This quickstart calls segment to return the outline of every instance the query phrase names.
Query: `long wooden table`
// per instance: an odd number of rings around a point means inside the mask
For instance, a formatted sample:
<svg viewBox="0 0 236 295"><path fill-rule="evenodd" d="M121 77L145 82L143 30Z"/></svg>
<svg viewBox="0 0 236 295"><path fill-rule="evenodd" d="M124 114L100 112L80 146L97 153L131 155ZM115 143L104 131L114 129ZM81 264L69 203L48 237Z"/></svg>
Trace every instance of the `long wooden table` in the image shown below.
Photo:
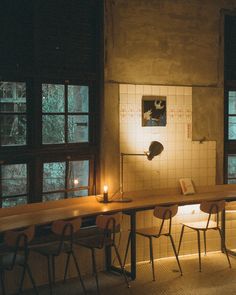
<svg viewBox="0 0 236 295"><path fill-rule="evenodd" d="M0 208L0 232L31 225L36 225L49 223L56 220L72 218L78 216L83 217L96 216L100 214L109 214L117 212L122 212L130 216L131 242L131 270L130 275L132 279L136 279L136 239L135 235L136 225L136 212L138 211L151 209L158 205L166 205L177 204L181 206L193 204L198 204L203 201L218 200L225 199L227 202L236 201L236 185L214 185L216 186L201 187L197 188L197 194L184 196L177 189L151 190L128 192L123 196L132 198L132 202L127 203L117 202L113 202L105 204L97 202L97 196L92 196L70 199L41 203L28 204L12 208Z"/></svg>

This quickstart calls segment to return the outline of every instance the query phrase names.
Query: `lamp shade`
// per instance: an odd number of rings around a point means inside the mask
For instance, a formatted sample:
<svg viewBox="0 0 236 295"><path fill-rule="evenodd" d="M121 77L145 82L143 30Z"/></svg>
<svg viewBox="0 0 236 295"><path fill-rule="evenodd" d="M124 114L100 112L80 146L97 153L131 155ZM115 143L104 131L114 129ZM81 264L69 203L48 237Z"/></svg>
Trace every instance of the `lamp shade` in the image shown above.
<svg viewBox="0 0 236 295"><path fill-rule="evenodd" d="M156 141L152 141L149 147L149 152L147 153L147 157L150 161L156 156L160 154L161 154L161 153L164 149L163 145L160 142Z"/></svg>

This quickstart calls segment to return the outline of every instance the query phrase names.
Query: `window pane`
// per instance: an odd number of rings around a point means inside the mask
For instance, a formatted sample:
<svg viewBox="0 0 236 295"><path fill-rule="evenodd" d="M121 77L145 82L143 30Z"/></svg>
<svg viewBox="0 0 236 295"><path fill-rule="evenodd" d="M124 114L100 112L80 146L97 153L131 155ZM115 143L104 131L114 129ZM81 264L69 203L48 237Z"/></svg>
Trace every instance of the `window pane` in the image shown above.
<svg viewBox="0 0 236 295"><path fill-rule="evenodd" d="M0 82L0 111L3 112L26 112L26 85L25 83L15 82Z"/></svg>
<svg viewBox="0 0 236 295"><path fill-rule="evenodd" d="M27 197L25 196L21 196L23 197L11 198L4 198L2 201L2 207L4 208L11 207L15 207L15 206L27 204Z"/></svg>
<svg viewBox="0 0 236 295"><path fill-rule="evenodd" d="M229 155L228 158L228 178L236 178L236 155Z"/></svg>
<svg viewBox="0 0 236 295"><path fill-rule="evenodd" d="M86 115L69 115L68 118L68 142L72 143L75 142L88 142L88 136L89 132L88 128L88 116Z"/></svg>
<svg viewBox="0 0 236 295"><path fill-rule="evenodd" d="M65 107L64 104L65 104L64 99L64 85L50 84L43 84L42 87L42 110L44 113L57 112L64 112Z"/></svg>
<svg viewBox="0 0 236 295"><path fill-rule="evenodd" d="M26 143L26 116L24 115L0 115L0 127L1 125L0 134L0 141L2 146L21 145L25 145Z"/></svg>
<svg viewBox="0 0 236 295"><path fill-rule="evenodd" d="M229 116L229 136L228 134L229 139L233 139L232 140L236 139L236 117Z"/></svg>
<svg viewBox="0 0 236 295"><path fill-rule="evenodd" d="M68 194L68 198L72 198L84 196L88 196L88 190L80 190L76 191L70 192Z"/></svg>
<svg viewBox="0 0 236 295"><path fill-rule="evenodd" d="M69 182L69 188L77 188L83 186L88 186L89 182L89 160L85 160L81 161L73 161L69 162L69 170L68 174Z"/></svg>
<svg viewBox="0 0 236 295"><path fill-rule="evenodd" d="M236 114L236 91L229 91L228 94L229 98L228 98L229 100L229 104L228 102L229 107L228 110L229 114Z"/></svg>
<svg viewBox="0 0 236 295"><path fill-rule="evenodd" d="M228 184L236 184L236 179L228 179Z"/></svg>
<svg viewBox="0 0 236 295"><path fill-rule="evenodd" d="M65 189L65 162L54 162L52 163L44 163L43 168L43 192L53 191L57 190L61 190Z"/></svg>
<svg viewBox="0 0 236 295"><path fill-rule="evenodd" d="M68 111L71 112L88 112L89 107L89 95L88 86L79 86L69 85L68 88Z"/></svg>
<svg viewBox="0 0 236 295"><path fill-rule="evenodd" d="M43 144L51 144L64 143L65 141L65 119L64 115L43 115L42 122L43 120L42 126L42 130Z"/></svg>
<svg viewBox="0 0 236 295"><path fill-rule="evenodd" d="M55 194L51 194L43 195L43 202L52 201L57 200L64 199L64 195L66 194L63 193L53 193Z"/></svg>
<svg viewBox="0 0 236 295"><path fill-rule="evenodd" d="M2 196L4 197L8 197L14 195L22 194L26 194L27 192L27 165L25 164L12 164L10 165L2 165L1 167L2 183Z"/></svg>

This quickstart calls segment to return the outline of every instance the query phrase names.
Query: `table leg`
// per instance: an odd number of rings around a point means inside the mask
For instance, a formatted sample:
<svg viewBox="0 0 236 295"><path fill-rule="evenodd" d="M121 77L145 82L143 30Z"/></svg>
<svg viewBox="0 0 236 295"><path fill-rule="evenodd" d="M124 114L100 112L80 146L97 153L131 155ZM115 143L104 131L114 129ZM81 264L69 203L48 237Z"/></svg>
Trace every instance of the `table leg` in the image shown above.
<svg viewBox="0 0 236 295"><path fill-rule="evenodd" d="M135 280L136 278L136 213L137 212L134 211L130 212L130 222L131 240L130 246L131 252L131 276L132 280Z"/></svg>

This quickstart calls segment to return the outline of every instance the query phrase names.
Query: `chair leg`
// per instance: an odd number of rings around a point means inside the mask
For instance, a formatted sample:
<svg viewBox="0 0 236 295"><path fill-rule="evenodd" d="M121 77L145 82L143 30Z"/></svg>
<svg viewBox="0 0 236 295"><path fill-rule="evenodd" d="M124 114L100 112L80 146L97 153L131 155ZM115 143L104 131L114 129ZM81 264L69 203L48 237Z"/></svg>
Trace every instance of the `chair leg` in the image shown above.
<svg viewBox="0 0 236 295"><path fill-rule="evenodd" d="M126 274L124 268L122 264L121 258L116 245L115 244L113 245L116 253L117 258L121 268L123 276L124 276L125 281L128 288L130 287Z"/></svg>
<svg viewBox="0 0 236 295"><path fill-rule="evenodd" d="M177 252L175 246L173 238L171 234L169 236L171 241L172 247L177 261L181 275L182 275L182 270L179 260Z"/></svg>
<svg viewBox="0 0 236 295"><path fill-rule="evenodd" d="M48 256L47 255L48 270L48 275L49 285L50 291L50 295L52 295L52 285L51 270L51 259L50 258L52 257Z"/></svg>
<svg viewBox="0 0 236 295"><path fill-rule="evenodd" d="M177 254L179 255L181 245L184 231L185 226L183 224L182 226L181 233L178 247L178 250Z"/></svg>
<svg viewBox="0 0 236 295"><path fill-rule="evenodd" d="M21 294L22 292L24 279L25 277L26 268L27 264L25 263L26 264L22 265L23 269L21 277L20 285L19 288L18 293Z"/></svg>
<svg viewBox="0 0 236 295"><path fill-rule="evenodd" d="M52 256L52 271L53 283L55 286L55 256Z"/></svg>
<svg viewBox="0 0 236 295"><path fill-rule="evenodd" d="M95 254L95 249L91 248L92 257L93 271L94 272L96 281L97 289L98 294L100 294L99 284L98 281L98 277L96 265Z"/></svg>
<svg viewBox="0 0 236 295"><path fill-rule="evenodd" d="M67 253L67 257L65 270L64 275L64 281L63 279L64 283L65 283L67 275L69 263L70 259L71 253Z"/></svg>
<svg viewBox="0 0 236 295"><path fill-rule="evenodd" d="M71 252L73 253L71 253L74 260L75 264L78 274L80 280L83 290L84 294L87 294L83 280L81 275L78 263L75 255L73 251Z"/></svg>
<svg viewBox="0 0 236 295"><path fill-rule="evenodd" d="M5 295L6 294L5 290L4 277L4 273L2 270L0 273L1 284L2 294Z"/></svg>
<svg viewBox="0 0 236 295"><path fill-rule="evenodd" d="M221 243L223 247L225 253L229 264L230 269L231 267L231 263L229 258L228 251L226 247L223 235L219 227L218 229L221 239Z"/></svg>
<svg viewBox="0 0 236 295"><path fill-rule="evenodd" d="M200 237L200 232L201 231L197 230L197 234L198 244L198 248L199 262L199 272L201 272L201 252Z"/></svg>
<svg viewBox="0 0 236 295"><path fill-rule="evenodd" d="M125 266L127 257L130 243L131 239L131 233L130 231L127 244L125 254L123 265L124 268Z"/></svg>
<svg viewBox="0 0 236 295"><path fill-rule="evenodd" d="M150 259L152 267L152 269L153 281L154 281L156 280L155 275L154 263L153 252L153 248L152 237L149 237L149 245L150 255Z"/></svg>
<svg viewBox="0 0 236 295"><path fill-rule="evenodd" d="M34 280L31 270L28 264L27 263L26 268L27 272L31 281L33 288L35 292L35 294L39 295L37 294L39 294Z"/></svg>
<svg viewBox="0 0 236 295"><path fill-rule="evenodd" d="M204 250L206 256L206 231L203 231L204 241Z"/></svg>

